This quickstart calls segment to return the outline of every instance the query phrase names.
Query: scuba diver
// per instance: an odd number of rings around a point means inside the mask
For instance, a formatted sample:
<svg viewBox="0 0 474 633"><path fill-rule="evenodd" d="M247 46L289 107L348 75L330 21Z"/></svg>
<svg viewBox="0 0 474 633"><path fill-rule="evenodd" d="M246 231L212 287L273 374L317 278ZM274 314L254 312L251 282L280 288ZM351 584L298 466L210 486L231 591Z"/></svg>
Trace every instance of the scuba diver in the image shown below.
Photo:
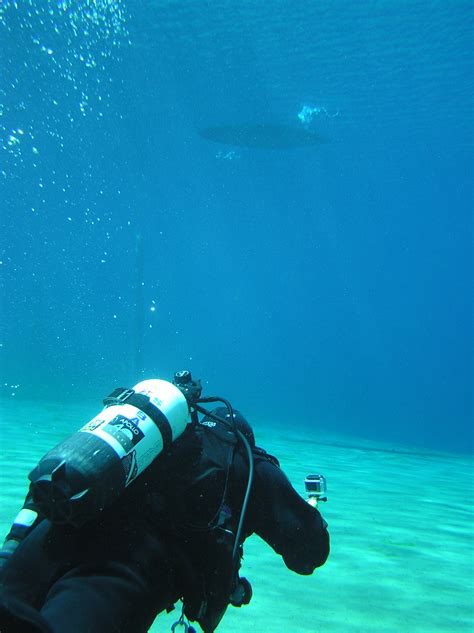
<svg viewBox="0 0 474 633"><path fill-rule="evenodd" d="M277 459L256 445L253 431L243 416L224 398L201 397L201 383L186 370L176 373L172 382L156 379L140 381L133 389L118 388L104 400L104 409L86 425L47 453L29 474L30 488L23 507L16 518L0 553L0 632L10 633L146 633L159 613L173 610L177 602L182 601L182 612L171 631L196 631L189 622L197 622L204 633L215 631L229 605L240 607L249 603L252 595L251 583L239 574L244 540L254 532L270 545L292 572L308 575L325 563L330 550L327 525L316 507L318 500L325 500L325 481L322 475L309 475L305 483L310 503L301 497L281 470ZM222 405L210 410L202 405L213 403Z"/></svg>

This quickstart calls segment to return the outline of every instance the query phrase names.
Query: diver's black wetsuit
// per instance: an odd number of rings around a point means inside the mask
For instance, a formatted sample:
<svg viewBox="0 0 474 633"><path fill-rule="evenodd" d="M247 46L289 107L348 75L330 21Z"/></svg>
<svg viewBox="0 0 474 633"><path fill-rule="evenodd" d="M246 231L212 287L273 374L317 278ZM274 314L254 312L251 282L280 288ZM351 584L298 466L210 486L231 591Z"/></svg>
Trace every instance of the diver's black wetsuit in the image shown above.
<svg viewBox="0 0 474 633"><path fill-rule="evenodd" d="M47 519L38 520L0 572L0 633L146 633L157 615L183 597L186 615L199 623L206 633L214 631L229 604L232 559L229 547L229 530L235 531L248 477L248 465L244 449L237 443L229 476L219 468L202 470L202 441L192 425L182 436L124 491L119 499L96 519L79 528L52 525ZM252 533L259 535L283 558L288 568L300 574L310 574L327 559L329 551L329 538L324 521L317 510L306 503L294 489L274 458L254 447L254 478L241 541ZM221 503L226 479L228 483L224 507ZM210 424L206 431L215 432ZM19 538L12 530L9 536Z"/></svg>

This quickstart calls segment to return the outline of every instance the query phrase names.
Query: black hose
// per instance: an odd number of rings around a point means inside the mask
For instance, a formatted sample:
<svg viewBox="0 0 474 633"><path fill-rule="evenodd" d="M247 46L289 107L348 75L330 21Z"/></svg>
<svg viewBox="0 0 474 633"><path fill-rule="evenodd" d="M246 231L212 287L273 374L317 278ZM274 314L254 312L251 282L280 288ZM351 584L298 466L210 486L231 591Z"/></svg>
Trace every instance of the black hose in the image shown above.
<svg viewBox="0 0 474 633"><path fill-rule="evenodd" d="M239 562L239 553L240 539L247 509L254 475L254 460L252 450L248 441L244 434L237 428L231 403L223 398L215 397L208 397L206 398L201 398L192 405L197 411L232 428L237 437L241 440L246 450L249 464L249 472L246 490L242 504L237 528L235 536L232 557L232 573L231 577L232 581L237 570L237 566ZM231 422L205 409L197 403L204 403L220 402L224 403L229 412Z"/></svg>

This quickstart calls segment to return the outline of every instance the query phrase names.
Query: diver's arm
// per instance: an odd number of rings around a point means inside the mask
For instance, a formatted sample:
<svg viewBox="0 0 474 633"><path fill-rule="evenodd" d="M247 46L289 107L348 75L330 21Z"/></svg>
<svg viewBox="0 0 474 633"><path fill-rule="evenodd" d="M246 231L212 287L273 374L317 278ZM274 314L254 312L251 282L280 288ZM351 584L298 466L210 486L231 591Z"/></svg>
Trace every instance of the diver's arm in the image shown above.
<svg viewBox="0 0 474 633"><path fill-rule="evenodd" d="M26 497L22 508L14 520L9 532L0 551L0 566L4 564L12 555L18 546L44 517L39 511L34 502L32 496L31 491L29 491Z"/></svg>
<svg viewBox="0 0 474 633"><path fill-rule="evenodd" d="M317 509L309 505L296 491L280 468L270 461L257 459L255 466L255 474L252 504L252 513L255 524L255 532L269 544L276 552L282 556L287 567L300 574L311 574L315 568L324 564L329 554L329 536L326 523Z"/></svg>

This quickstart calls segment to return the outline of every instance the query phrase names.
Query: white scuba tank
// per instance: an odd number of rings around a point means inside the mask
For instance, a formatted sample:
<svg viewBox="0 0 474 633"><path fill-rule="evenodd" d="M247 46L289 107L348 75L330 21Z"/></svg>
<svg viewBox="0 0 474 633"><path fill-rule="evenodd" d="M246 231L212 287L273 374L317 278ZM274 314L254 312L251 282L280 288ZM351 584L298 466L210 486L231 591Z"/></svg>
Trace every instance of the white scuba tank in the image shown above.
<svg viewBox="0 0 474 633"><path fill-rule="evenodd" d="M151 464L158 455L182 434L191 418L187 401L180 389L170 382L158 379L148 379L140 382L131 389L116 389L104 402L105 408L78 431L47 453L29 475L33 500L41 512L54 523L66 523L79 526L91 519L118 497L122 491Z"/></svg>

